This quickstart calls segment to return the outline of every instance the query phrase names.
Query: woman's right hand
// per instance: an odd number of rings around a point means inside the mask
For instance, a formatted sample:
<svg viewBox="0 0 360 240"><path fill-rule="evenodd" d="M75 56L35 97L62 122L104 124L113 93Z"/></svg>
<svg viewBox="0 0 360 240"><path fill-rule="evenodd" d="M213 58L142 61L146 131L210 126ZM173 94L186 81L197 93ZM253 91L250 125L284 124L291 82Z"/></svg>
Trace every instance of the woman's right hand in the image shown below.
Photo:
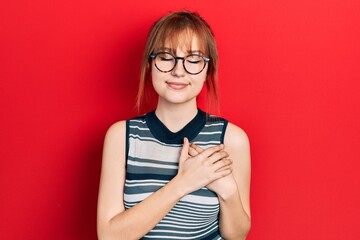
<svg viewBox="0 0 360 240"><path fill-rule="evenodd" d="M223 151L224 145L219 145L210 147L193 157L188 155L189 149L189 142L187 138L184 138L184 143L180 153L178 173L175 178L179 182L181 183L181 188L184 195L197 190L220 178L227 176L231 173L231 168L230 166L232 163L230 159L227 159L228 156L227 152Z"/></svg>

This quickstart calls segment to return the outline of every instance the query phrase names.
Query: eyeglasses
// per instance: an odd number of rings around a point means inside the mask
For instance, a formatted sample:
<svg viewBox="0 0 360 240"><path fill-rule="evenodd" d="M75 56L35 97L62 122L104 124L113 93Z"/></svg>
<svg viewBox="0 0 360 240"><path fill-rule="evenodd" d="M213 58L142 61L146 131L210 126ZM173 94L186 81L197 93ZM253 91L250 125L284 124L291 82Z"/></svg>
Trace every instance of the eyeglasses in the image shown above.
<svg viewBox="0 0 360 240"><path fill-rule="evenodd" d="M158 52L150 55L150 58L154 60L155 65L158 70L165 73L172 71L176 66L178 62L178 60L182 60L183 62L183 66L186 72L192 75L195 75L201 73L210 59L203 56L199 54L192 54L188 55L185 57L178 57L168 52Z"/></svg>

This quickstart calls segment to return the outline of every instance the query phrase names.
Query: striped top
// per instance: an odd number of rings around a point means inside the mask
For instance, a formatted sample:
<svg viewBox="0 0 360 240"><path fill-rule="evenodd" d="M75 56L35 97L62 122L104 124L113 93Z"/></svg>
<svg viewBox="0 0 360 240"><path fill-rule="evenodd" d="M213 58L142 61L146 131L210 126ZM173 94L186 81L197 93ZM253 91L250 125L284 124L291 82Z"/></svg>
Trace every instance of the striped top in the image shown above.
<svg viewBox="0 0 360 240"><path fill-rule="evenodd" d="M205 148L223 143L224 135L227 124L227 120L215 116L209 115L199 109L197 115L182 129L175 133L171 132L157 117L154 111L143 116L127 120L126 125L126 130L127 140L126 145L127 151L126 178L124 192L124 203L126 210L140 202L169 182L172 178L176 176L178 168L178 161L184 137L188 137L189 141ZM215 240L224 239L220 236L218 219L219 211L219 202L216 194L208 189L202 188L183 197L159 223L141 239L204 239Z"/></svg>

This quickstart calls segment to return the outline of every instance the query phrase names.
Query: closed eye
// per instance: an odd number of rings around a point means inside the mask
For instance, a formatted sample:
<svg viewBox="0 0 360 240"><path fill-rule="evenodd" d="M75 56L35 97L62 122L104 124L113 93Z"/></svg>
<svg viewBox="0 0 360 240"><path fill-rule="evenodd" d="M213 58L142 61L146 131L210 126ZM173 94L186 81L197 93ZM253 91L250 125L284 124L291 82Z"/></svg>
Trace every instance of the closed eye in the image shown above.
<svg viewBox="0 0 360 240"><path fill-rule="evenodd" d="M192 60L194 61L190 60L187 60L187 62L193 64L198 64L202 62L199 60Z"/></svg>
<svg viewBox="0 0 360 240"><path fill-rule="evenodd" d="M173 58L160 57L160 60L163 61L173 61Z"/></svg>

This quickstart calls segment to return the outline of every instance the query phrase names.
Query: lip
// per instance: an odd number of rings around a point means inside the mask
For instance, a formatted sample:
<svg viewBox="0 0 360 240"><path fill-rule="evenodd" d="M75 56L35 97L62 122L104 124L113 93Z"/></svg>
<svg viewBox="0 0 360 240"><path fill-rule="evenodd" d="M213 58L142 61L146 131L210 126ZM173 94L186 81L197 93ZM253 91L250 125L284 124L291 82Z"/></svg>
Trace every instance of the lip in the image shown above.
<svg viewBox="0 0 360 240"><path fill-rule="evenodd" d="M181 90L185 88L189 85L188 83L178 82L176 82L166 81L166 84L171 88L177 90Z"/></svg>

